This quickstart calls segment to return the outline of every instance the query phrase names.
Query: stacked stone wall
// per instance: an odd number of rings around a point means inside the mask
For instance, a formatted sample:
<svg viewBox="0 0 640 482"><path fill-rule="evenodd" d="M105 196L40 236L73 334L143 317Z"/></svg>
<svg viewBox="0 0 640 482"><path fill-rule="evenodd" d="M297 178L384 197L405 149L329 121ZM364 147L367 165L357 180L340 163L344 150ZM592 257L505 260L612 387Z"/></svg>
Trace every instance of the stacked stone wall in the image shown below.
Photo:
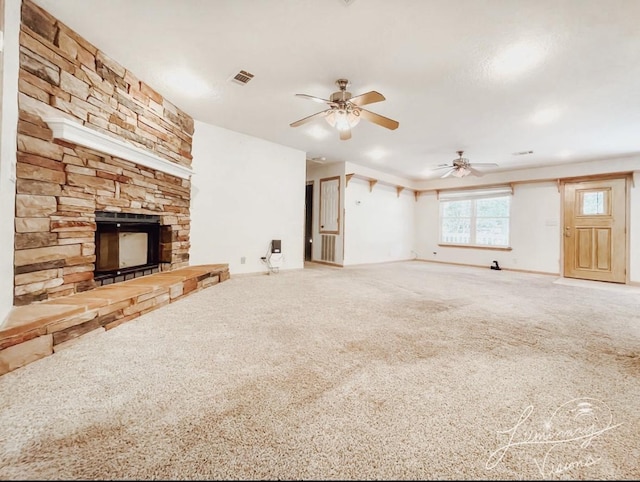
<svg viewBox="0 0 640 482"><path fill-rule="evenodd" d="M142 166L129 161L54 139L45 119L62 117L150 152L170 162L190 168L194 123L192 118L165 99L144 82L31 1L24 0L20 37L19 108L16 178L14 304L20 305L68 295L94 288L96 210L160 215L162 228L160 253L162 270L171 270L188 265L190 222L190 181Z"/></svg>

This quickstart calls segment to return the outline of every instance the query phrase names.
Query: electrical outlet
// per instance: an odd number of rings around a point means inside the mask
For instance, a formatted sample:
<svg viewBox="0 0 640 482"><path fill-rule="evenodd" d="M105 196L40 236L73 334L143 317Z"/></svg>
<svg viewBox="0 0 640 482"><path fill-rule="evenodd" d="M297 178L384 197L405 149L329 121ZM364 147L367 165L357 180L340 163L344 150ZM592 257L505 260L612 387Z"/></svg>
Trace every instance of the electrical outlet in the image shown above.
<svg viewBox="0 0 640 482"><path fill-rule="evenodd" d="M240 262L241 264L245 264L246 260L246 256L245 258L244 256L240 258Z"/></svg>

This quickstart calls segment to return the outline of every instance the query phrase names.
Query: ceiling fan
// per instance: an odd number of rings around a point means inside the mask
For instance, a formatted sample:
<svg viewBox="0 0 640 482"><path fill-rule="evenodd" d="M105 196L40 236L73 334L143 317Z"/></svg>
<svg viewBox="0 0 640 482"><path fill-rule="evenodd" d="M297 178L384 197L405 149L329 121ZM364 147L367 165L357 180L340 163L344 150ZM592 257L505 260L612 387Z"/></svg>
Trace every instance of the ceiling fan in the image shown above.
<svg viewBox="0 0 640 482"><path fill-rule="evenodd" d="M291 127L297 127L318 118L323 118L333 127L337 128L340 133L340 140L347 140L351 138L351 128L357 125L361 118L391 130L395 130L400 124L396 121L362 108L362 106L385 100L384 96L375 90L354 97L346 89L350 84L347 79L339 79L335 82L340 91L332 93L329 99L325 99L305 94L296 94L294 95L320 103L327 103L330 108L299 120L290 124Z"/></svg>
<svg viewBox="0 0 640 482"><path fill-rule="evenodd" d="M472 163L466 158L462 157L464 151L456 151L459 157L453 160L451 164L442 164L437 166L433 170L448 168L449 170L440 178L445 178L451 175L455 177L464 177L471 174L478 176L482 176L484 173L474 168L478 166L499 166L495 163Z"/></svg>

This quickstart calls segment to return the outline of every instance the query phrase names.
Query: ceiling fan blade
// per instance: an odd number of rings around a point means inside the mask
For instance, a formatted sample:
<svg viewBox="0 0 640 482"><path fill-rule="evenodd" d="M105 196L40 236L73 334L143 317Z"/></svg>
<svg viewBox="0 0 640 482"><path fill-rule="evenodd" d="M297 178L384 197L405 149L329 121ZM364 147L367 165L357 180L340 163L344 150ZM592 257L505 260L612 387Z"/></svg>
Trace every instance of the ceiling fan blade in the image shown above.
<svg viewBox="0 0 640 482"><path fill-rule="evenodd" d="M351 134L351 129L343 129L345 130L340 130L340 139L343 140L348 140L352 137Z"/></svg>
<svg viewBox="0 0 640 482"><path fill-rule="evenodd" d="M428 168L431 170L437 170L447 168L452 168L453 166L449 164L442 164L444 165L440 165Z"/></svg>
<svg viewBox="0 0 640 482"><path fill-rule="evenodd" d="M385 100L385 97L377 91L372 91L350 98L348 101L358 106L361 106L381 101Z"/></svg>
<svg viewBox="0 0 640 482"><path fill-rule="evenodd" d="M289 125L292 127L296 127L311 121L317 118L325 117L331 110L332 109L327 109L327 110L319 112L294 122Z"/></svg>
<svg viewBox="0 0 640 482"><path fill-rule="evenodd" d="M361 117L362 117L369 121L391 130L396 130L400 124L396 121L378 114L372 112L362 108L359 108L360 113Z"/></svg>
<svg viewBox="0 0 640 482"><path fill-rule="evenodd" d="M306 94L295 94L295 97L296 96L308 99L318 103L325 103L330 105L334 105L335 103L327 99L324 99L310 95Z"/></svg>
<svg viewBox="0 0 640 482"><path fill-rule="evenodd" d="M482 172L470 166L467 167L467 168L471 173L472 174L478 177L480 177L484 175Z"/></svg>
<svg viewBox="0 0 640 482"><path fill-rule="evenodd" d="M475 163L474 161L473 165L476 166L493 166L497 167L499 165L496 163Z"/></svg>
<svg viewBox="0 0 640 482"><path fill-rule="evenodd" d="M441 178L445 178L451 175L456 169L457 168L451 168L450 170L443 175L442 174Z"/></svg>

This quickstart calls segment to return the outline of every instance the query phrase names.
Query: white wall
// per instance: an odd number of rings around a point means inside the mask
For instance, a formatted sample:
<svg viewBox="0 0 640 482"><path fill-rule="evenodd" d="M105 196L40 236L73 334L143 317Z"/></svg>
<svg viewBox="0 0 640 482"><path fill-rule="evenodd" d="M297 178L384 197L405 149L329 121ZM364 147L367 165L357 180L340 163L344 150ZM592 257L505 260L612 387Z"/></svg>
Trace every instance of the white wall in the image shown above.
<svg viewBox="0 0 640 482"><path fill-rule="evenodd" d="M5 0L4 12L0 12L3 17L3 25L4 47L1 56L1 69L0 90L1 94L0 135L0 325L13 305L13 281L14 223L15 193L15 168L16 160L18 107L17 103L19 60L19 33L21 0Z"/></svg>
<svg viewBox="0 0 640 482"><path fill-rule="evenodd" d="M439 238L439 202L435 193L422 194L419 198L416 217L417 233L416 249L419 259L451 263L459 263L489 267L495 259L501 267L521 270L560 274L560 194L555 183L521 184L515 186L511 202L511 215L510 238L511 251L506 251L438 246Z"/></svg>
<svg viewBox="0 0 640 482"><path fill-rule="evenodd" d="M561 274L561 197L555 182L532 182L537 179L565 178L632 171L636 173L635 186L630 186L629 221L629 278L632 283L640 283L640 185L640 157L623 158L568 164L559 166L535 168L488 174L481 178L470 176L463 179L426 181L417 184L422 189L441 189L526 181L514 185L511 218L511 241L512 251L501 251L467 248L458 248L438 246L439 228L439 214L437 197L435 191L420 194L416 213L416 249L419 259L484 266L489 266L493 260L498 260L501 267L523 270L557 274Z"/></svg>
<svg viewBox="0 0 640 482"><path fill-rule="evenodd" d="M511 228L510 239L513 250L509 252L500 252L499 262L501 266L517 269L561 274L561 213L562 209L561 196L556 183L522 184L515 185L512 200Z"/></svg>
<svg viewBox="0 0 640 482"><path fill-rule="evenodd" d="M283 256L281 270L303 268L304 261L305 152L301 151L221 128L196 121L193 142L193 168L195 172L192 179L190 264L228 263L231 274L267 272L267 268L260 258L266 255L271 239L281 239ZM246 263L240 263L243 256Z"/></svg>
<svg viewBox="0 0 640 482"><path fill-rule="evenodd" d="M416 203L413 191L403 190L398 197L396 187L378 182L370 192L369 181L352 177L345 191L345 252L344 265L382 262L412 259L415 239L415 215Z"/></svg>

